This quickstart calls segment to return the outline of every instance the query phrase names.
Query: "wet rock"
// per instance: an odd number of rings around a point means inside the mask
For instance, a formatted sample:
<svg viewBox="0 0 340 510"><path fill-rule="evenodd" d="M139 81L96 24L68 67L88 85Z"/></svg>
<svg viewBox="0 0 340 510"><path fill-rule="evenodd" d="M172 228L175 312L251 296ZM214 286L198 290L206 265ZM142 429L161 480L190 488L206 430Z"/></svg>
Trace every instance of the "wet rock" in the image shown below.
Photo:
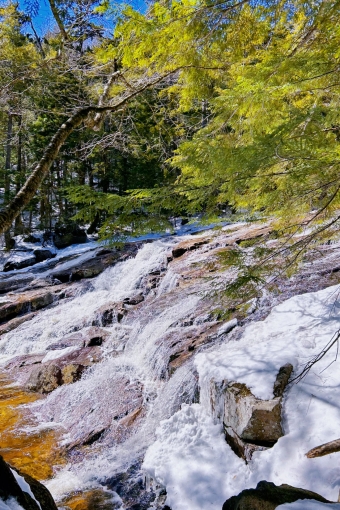
<svg viewBox="0 0 340 510"><path fill-rule="evenodd" d="M147 510L153 506L151 502L155 501L156 495L152 488L148 491L145 490L144 474L141 469L141 463L137 462L131 466L125 471L117 474L106 481L106 483L109 489L115 491L120 497L124 503L124 507L128 510Z"/></svg>
<svg viewBox="0 0 340 510"><path fill-rule="evenodd" d="M27 390L44 394L51 392L61 385L74 383L80 379L82 374L87 367L99 361L102 357L100 347L84 347L64 354L55 359L41 363L36 366L21 365L23 374L26 374L26 380L23 384ZM19 377L20 379L20 370Z"/></svg>
<svg viewBox="0 0 340 510"><path fill-rule="evenodd" d="M99 308L96 313L96 316L92 323L93 326L107 326L112 324L121 322L121 321L127 312L122 303L108 303Z"/></svg>
<svg viewBox="0 0 340 510"><path fill-rule="evenodd" d="M36 263L36 259L34 255L30 255L29 257L17 259L13 258L14 259L9 259L4 265L3 271L5 272L22 269L33 265Z"/></svg>
<svg viewBox="0 0 340 510"><path fill-rule="evenodd" d="M25 474L18 470L16 470L19 475L23 477L30 487L33 494L35 498L40 504L42 510L57 510L57 507L52 496L46 487L35 479L29 475Z"/></svg>
<svg viewBox="0 0 340 510"><path fill-rule="evenodd" d="M62 384L62 374L61 370L57 365L53 364L43 364L33 369L27 382L25 386L27 390L42 393L49 393L55 389Z"/></svg>
<svg viewBox="0 0 340 510"><path fill-rule="evenodd" d="M127 298L126 297L123 301L124 304L132 305L136 305L145 300L143 294L140 293L140 294Z"/></svg>
<svg viewBox="0 0 340 510"><path fill-rule="evenodd" d="M54 243L57 248L60 249L64 248L73 244L78 244L87 242L87 236L85 230L81 229L77 224L72 222L65 224L58 224L55 226Z"/></svg>
<svg viewBox="0 0 340 510"><path fill-rule="evenodd" d="M221 326L219 328L217 332L217 336L221 336L221 335L229 333L232 329L236 327L238 323L238 320L235 318L225 323Z"/></svg>
<svg viewBox="0 0 340 510"><path fill-rule="evenodd" d="M70 384L75 382L79 380L85 368L85 366L80 364L75 363L71 363L71 364L64 366L61 370L61 380L62 378L61 384Z"/></svg>
<svg viewBox="0 0 340 510"><path fill-rule="evenodd" d="M274 510L280 505L287 503L291 503L298 500L314 500L326 503L332 503L314 492L284 484L277 486L273 483L265 481L260 481L255 489L248 489L241 492L238 496L234 496L228 499L223 505L222 510ZM308 508L308 504L306 504L306 508Z"/></svg>
<svg viewBox="0 0 340 510"><path fill-rule="evenodd" d="M209 239L204 238L201 238L197 239L191 239L180 243L173 248L172 253L173 258L178 258L188 251L196 250L198 248L203 245L208 243Z"/></svg>
<svg viewBox="0 0 340 510"><path fill-rule="evenodd" d="M84 345L86 347L100 346L107 339L109 335L108 332L98 327L93 327L91 328L82 334L85 336Z"/></svg>
<svg viewBox="0 0 340 510"><path fill-rule="evenodd" d="M54 253L50 250L46 248L38 248L34 250L33 253L36 259L36 262L41 262L48 259L53 258L56 256L56 253Z"/></svg>
<svg viewBox="0 0 340 510"><path fill-rule="evenodd" d="M10 301L0 306L0 321L3 321L11 319L21 314L32 312L39 309L43 308L49 305L54 301L54 297L53 293L48 290L44 290L42 291L33 291L10 297Z"/></svg>
<svg viewBox="0 0 340 510"><path fill-rule="evenodd" d="M48 490L41 483L29 476L9 466L4 460L2 456L0 456L0 500L6 501L9 499L14 498L19 505L25 510L57 510L56 504Z"/></svg>
<svg viewBox="0 0 340 510"><path fill-rule="evenodd" d="M36 316L36 312L32 312L25 315L21 317L15 318L10 320L4 324L0 325L0 336L11 331L15 329L23 323L27 321L31 320Z"/></svg>
<svg viewBox="0 0 340 510"><path fill-rule="evenodd" d="M75 332L68 336L64 337L57 342L49 345L46 350L57 350L66 348L76 346L80 349L84 347L89 347L100 346L108 338L109 334L107 331L98 327L90 327L90 328Z"/></svg>
<svg viewBox="0 0 340 510"><path fill-rule="evenodd" d="M84 278L92 278L100 274L107 268L118 262L125 260L135 255L140 245L139 243L126 243L122 248L109 250L98 250L89 258L79 263L77 260L66 269L62 266L61 268L56 267L50 274L62 282L78 281Z"/></svg>

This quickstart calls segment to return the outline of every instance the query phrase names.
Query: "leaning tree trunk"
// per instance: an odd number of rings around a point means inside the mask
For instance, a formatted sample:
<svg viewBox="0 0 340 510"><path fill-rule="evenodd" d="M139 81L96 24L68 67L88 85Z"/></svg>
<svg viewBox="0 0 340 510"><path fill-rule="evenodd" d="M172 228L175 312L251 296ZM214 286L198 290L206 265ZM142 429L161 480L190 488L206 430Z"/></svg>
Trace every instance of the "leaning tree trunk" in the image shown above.
<svg viewBox="0 0 340 510"><path fill-rule="evenodd" d="M6 148L5 171L4 202L5 206L9 203L10 199L11 172L11 163L12 147L13 125L13 117L12 113L9 113L8 116L7 133ZM10 230L12 222L11 221L4 233L5 246L6 250L10 250L12 247L11 237Z"/></svg>
<svg viewBox="0 0 340 510"><path fill-rule="evenodd" d="M89 114L94 114L101 115L107 112L117 111L122 106L147 89L160 82L165 78L179 70L175 69L162 76L159 76L155 79L145 84L124 97L113 106L91 106L85 107L77 111L64 123L61 126L53 137L45 150L41 159L24 185L11 202L0 211L0 234L5 232L11 225L14 220L34 196L48 172L59 152L61 147L71 133L84 121L88 118ZM98 123L98 119L92 119L91 127L95 127Z"/></svg>

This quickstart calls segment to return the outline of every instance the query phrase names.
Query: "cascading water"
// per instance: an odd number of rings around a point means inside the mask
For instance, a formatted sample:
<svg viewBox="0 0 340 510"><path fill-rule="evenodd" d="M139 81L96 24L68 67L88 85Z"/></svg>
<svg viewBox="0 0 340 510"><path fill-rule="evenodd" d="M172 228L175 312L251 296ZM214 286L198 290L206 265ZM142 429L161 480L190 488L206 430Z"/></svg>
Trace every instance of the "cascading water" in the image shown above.
<svg viewBox="0 0 340 510"><path fill-rule="evenodd" d="M56 344L63 338L73 332L88 328L98 319L98 311L108 303L119 303L139 292L145 292L145 281L149 274L158 274L161 282L155 290L149 290L137 314L133 309L122 322L103 327L109 335L103 347L103 359L89 368L77 382L59 387L45 399L37 402L31 406L42 425L60 427L63 432L62 445L69 448L86 443L86 438L97 434L99 440L87 447L86 453L70 454L68 466L62 468L48 484L57 500L69 492L93 487L126 469L142 457L146 449L154 439L155 431L161 420L169 417L178 410L183 402L191 403L195 398L197 382L191 362L180 367L170 376L167 370L169 359L169 340L173 345L183 337L183 327L176 325L195 310L201 298L190 290L184 288L175 293L177 274L167 270L167 255L174 241L157 241L143 246L135 258L117 264L93 280L90 290L40 313L37 317L3 336L0 342L0 352L3 358L44 352L52 344ZM70 352L75 348L57 349L49 351L45 360ZM126 416L126 428L116 424Z"/></svg>

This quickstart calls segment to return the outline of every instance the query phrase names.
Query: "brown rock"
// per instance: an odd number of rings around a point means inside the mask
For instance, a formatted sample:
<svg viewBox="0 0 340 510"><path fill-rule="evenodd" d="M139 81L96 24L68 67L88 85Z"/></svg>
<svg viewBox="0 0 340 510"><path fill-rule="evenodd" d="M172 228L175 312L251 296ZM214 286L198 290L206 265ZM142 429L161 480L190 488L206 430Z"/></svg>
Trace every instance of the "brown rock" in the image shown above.
<svg viewBox="0 0 340 510"><path fill-rule="evenodd" d="M57 365L53 364L44 364L34 368L31 372L28 380L25 385L27 390L31 391L35 391L43 394L45 393L49 393L55 389L62 384L62 376L61 369Z"/></svg>
<svg viewBox="0 0 340 510"><path fill-rule="evenodd" d="M0 306L0 321L4 322L16 317L19 315L27 314L46 307L53 303L54 301L64 296L59 293L65 289L65 284L50 286L47 289L45 288L30 290L18 294L14 293L8 295L8 302L4 303Z"/></svg>
<svg viewBox="0 0 340 510"><path fill-rule="evenodd" d="M4 324L0 325L0 336L6 333L15 329L23 323L32 319L37 315L34 311L33 313L29 313L24 315L25 316L18 317L10 320Z"/></svg>
<svg viewBox="0 0 340 510"><path fill-rule="evenodd" d="M172 251L172 256L175 258L181 257L182 255L188 251L196 250L198 248L203 245L208 243L210 239L202 238L191 239L186 241L183 241L174 247Z"/></svg>
<svg viewBox="0 0 340 510"><path fill-rule="evenodd" d="M80 379L81 376L85 368L85 366L80 364L76 364L74 363L64 366L61 370L62 384L70 384L75 382Z"/></svg>
<svg viewBox="0 0 340 510"><path fill-rule="evenodd" d="M129 298L124 299L123 302L125 304L132 305L136 305L143 301L144 301L144 297L142 293L139 294L134 296L133 296Z"/></svg>
<svg viewBox="0 0 340 510"><path fill-rule="evenodd" d="M293 366L291 364L287 364L283 366L280 369L275 381L273 391L274 397L281 397L283 394L293 370Z"/></svg>

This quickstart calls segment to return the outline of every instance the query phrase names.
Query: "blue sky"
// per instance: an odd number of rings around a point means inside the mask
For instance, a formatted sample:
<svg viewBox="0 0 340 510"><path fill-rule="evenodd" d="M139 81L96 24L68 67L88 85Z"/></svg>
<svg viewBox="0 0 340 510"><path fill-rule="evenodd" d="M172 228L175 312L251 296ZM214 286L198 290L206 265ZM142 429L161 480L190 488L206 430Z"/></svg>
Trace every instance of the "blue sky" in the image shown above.
<svg viewBox="0 0 340 510"><path fill-rule="evenodd" d="M37 15L32 17L35 29L39 35L43 35L47 31L54 28L56 25L49 6L48 2L44 0L39 0L39 11ZM19 7L25 12L28 1L23 0L19 0Z"/></svg>
<svg viewBox="0 0 340 510"><path fill-rule="evenodd" d="M35 29L40 37L41 36L48 31L56 27L56 24L49 6L49 2L46 0L39 0L39 11L37 15L32 17ZM146 4L146 0L124 0L138 10L145 11ZM18 0L19 6L25 12L28 4L29 4L29 0ZM112 31L112 22L108 19L104 19L103 23L110 32ZM119 4L122 0L118 0Z"/></svg>

